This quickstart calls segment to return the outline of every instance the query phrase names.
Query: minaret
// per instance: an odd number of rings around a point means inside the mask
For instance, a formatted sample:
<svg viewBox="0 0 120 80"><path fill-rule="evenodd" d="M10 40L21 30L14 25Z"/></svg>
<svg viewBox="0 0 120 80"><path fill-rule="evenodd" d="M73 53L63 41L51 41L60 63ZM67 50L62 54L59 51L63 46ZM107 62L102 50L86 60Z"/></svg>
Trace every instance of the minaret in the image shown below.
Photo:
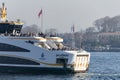
<svg viewBox="0 0 120 80"><path fill-rule="evenodd" d="M75 34L74 36L75 32L75 30L74 23L72 27L71 26L72 34L72 48L75 48Z"/></svg>
<svg viewBox="0 0 120 80"><path fill-rule="evenodd" d="M0 17L2 22L5 22L7 19L7 10L6 12L7 8L6 9L4 3L2 3L2 8L0 8Z"/></svg>

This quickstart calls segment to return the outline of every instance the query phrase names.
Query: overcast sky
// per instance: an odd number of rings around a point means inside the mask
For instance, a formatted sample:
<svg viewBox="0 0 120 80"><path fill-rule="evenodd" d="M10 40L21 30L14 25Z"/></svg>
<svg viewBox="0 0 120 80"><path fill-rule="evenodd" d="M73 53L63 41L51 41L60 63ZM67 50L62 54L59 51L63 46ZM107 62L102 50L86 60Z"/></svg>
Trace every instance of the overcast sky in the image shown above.
<svg viewBox="0 0 120 80"><path fill-rule="evenodd" d="M107 16L114 17L112 16L120 15L120 0L0 0L0 4L2 4L2 2L4 2L6 7L7 7L8 20L13 20L20 19L25 22L26 25L38 24L36 25L41 26L41 20L42 19L38 18L38 14L42 7L43 11L43 29L46 30L44 29L54 28L58 29L59 32L70 32L71 27L74 23L75 29L75 31L79 31L88 27L92 26L93 22L97 19Z"/></svg>

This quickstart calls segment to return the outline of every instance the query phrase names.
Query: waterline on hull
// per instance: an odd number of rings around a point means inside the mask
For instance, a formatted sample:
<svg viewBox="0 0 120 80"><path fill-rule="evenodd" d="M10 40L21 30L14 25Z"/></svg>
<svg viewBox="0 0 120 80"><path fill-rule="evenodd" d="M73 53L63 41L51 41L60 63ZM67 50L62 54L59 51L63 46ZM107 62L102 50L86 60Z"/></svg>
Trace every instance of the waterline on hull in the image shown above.
<svg viewBox="0 0 120 80"><path fill-rule="evenodd" d="M73 70L72 70L68 68L52 68L38 67L20 67L16 66L18 67L14 66L0 66L0 73L9 73L18 74L16 73L23 74L27 74L25 73L32 74L47 74L45 73L52 74L62 74L73 73Z"/></svg>

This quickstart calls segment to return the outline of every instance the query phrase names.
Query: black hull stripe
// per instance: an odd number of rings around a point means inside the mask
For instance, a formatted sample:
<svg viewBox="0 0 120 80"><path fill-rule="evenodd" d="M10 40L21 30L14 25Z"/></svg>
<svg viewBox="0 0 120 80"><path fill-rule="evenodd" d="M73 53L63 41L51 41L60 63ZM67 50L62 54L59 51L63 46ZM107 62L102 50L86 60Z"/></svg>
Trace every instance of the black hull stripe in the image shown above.
<svg viewBox="0 0 120 80"><path fill-rule="evenodd" d="M71 69L67 68L52 68L38 67L20 67L16 66L18 67L14 66L0 66L0 73L11 73L15 74L13 73L18 74L16 73L24 74L28 73L29 74L47 74L45 73L50 74L65 74L68 73L66 74L71 73L75 72Z"/></svg>

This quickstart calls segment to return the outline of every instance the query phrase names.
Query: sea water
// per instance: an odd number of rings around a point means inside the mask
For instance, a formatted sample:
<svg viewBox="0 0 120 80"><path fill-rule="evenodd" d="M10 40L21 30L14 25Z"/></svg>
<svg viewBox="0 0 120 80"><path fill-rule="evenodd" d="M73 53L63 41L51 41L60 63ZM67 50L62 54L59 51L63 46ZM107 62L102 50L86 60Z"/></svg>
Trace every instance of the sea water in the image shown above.
<svg viewBox="0 0 120 80"><path fill-rule="evenodd" d="M64 75L48 74L41 74L37 75L33 74L4 74L0 73L0 80L120 80L120 52L91 52L91 56L90 63L88 71L84 73L68 74Z"/></svg>

